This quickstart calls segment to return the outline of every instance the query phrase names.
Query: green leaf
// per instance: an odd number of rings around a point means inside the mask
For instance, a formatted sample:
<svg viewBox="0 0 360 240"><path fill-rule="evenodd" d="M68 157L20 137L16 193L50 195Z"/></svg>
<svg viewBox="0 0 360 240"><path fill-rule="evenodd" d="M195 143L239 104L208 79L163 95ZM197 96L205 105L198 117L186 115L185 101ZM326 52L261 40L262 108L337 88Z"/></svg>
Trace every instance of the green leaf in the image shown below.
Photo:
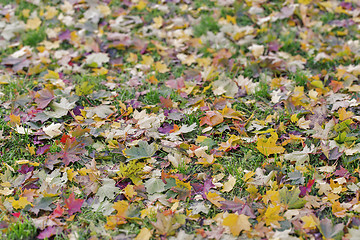
<svg viewBox="0 0 360 240"><path fill-rule="evenodd" d="M99 202L103 202L106 197L110 200L113 200L118 192L120 192L120 189L115 186L115 181L112 179L103 179L102 183L104 184L97 190L96 196L99 196Z"/></svg>
<svg viewBox="0 0 360 240"><path fill-rule="evenodd" d="M148 193L151 194L163 192L165 189L165 185L161 179L152 178L147 181L146 180L145 184L144 184L146 188Z"/></svg>
<svg viewBox="0 0 360 240"><path fill-rule="evenodd" d="M280 201L281 203L286 205L289 209L297 209L301 208L305 205L306 201L306 200L299 198L300 190L301 189L296 188L290 191L285 187L284 187L279 191L280 195Z"/></svg>
<svg viewBox="0 0 360 240"><path fill-rule="evenodd" d="M149 145L146 141L140 141L137 148L134 146L129 149L124 150L124 152L129 161L131 160L135 160L139 159L148 158L152 157L155 153L157 149L157 146L153 143Z"/></svg>

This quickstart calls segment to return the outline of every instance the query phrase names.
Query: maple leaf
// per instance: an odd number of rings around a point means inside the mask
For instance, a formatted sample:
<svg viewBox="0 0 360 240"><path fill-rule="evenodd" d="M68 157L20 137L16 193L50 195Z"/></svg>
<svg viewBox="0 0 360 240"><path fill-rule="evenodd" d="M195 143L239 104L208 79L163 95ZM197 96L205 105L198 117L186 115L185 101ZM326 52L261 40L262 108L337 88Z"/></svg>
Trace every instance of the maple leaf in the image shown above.
<svg viewBox="0 0 360 240"><path fill-rule="evenodd" d="M184 223L181 223L182 219L176 217L176 215L172 214L165 214L158 211L156 217L157 221L155 222L151 222L151 223L155 228L160 235L165 236L169 236L174 234L176 229L178 229Z"/></svg>
<svg viewBox="0 0 360 240"><path fill-rule="evenodd" d="M151 194L163 192L165 189L165 185L161 179L151 178L145 182L145 186L148 193Z"/></svg>
<svg viewBox="0 0 360 240"><path fill-rule="evenodd" d="M52 138L53 138L61 134L62 133L60 129L60 128L62 125L61 123L57 123L55 124L53 123L46 127L43 127L43 131L49 136Z"/></svg>
<svg viewBox="0 0 360 240"><path fill-rule="evenodd" d="M85 148L85 143L81 142L79 142L74 138L67 138L65 144L61 146L61 151L53 156L54 159L62 158L64 164L67 165L71 162L76 162L80 160L80 156L78 155L82 155L87 153L87 151Z"/></svg>
<svg viewBox="0 0 360 240"><path fill-rule="evenodd" d="M165 108L172 108L174 103L172 101L169 95L167 98L165 98L162 96L159 97L161 103L163 104L161 105Z"/></svg>
<svg viewBox="0 0 360 240"><path fill-rule="evenodd" d="M279 222L277 221L280 221L284 219L283 217L279 215L281 211L281 206L279 205L273 206L275 205L270 205L266 210L265 215L264 213L265 221L266 225L270 226L271 225L280 226Z"/></svg>
<svg viewBox="0 0 360 240"><path fill-rule="evenodd" d="M105 118L109 115L113 113L114 113L111 106L107 105L98 105L100 106L92 107L91 107L87 110L86 117L89 118L93 117L95 114L99 117L101 118Z"/></svg>
<svg viewBox="0 0 360 240"><path fill-rule="evenodd" d="M206 193L206 197L208 201L209 200L212 203L219 208L222 206L221 201L225 201L225 199L220 196L220 195L215 192L210 192Z"/></svg>
<svg viewBox="0 0 360 240"><path fill-rule="evenodd" d="M315 222L314 217L310 215L311 216L305 216L301 217L301 219L303 222L304 223L303 228L308 228L312 229L316 228L317 225L318 227L318 223Z"/></svg>
<svg viewBox="0 0 360 240"><path fill-rule="evenodd" d="M114 203L113 207L117 212L116 216L119 217L126 218L129 206L129 203L125 201L118 201Z"/></svg>
<svg viewBox="0 0 360 240"><path fill-rule="evenodd" d="M152 157L155 153L157 149L157 147L155 143L150 144L150 145L145 141L141 141L138 143L138 147L134 146L129 149L127 149L123 150L124 155L129 159L126 160L130 161L131 160L135 160Z"/></svg>
<svg viewBox="0 0 360 240"><path fill-rule="evenodd" d="M77 101L71 102L70 102L65 98L61 98L61 99L59 103L55 102L52 103L51 106L54 111L44 111L45 114L50 117L56 118L60 118L68 114L68 111L74 108L75 106L75 102Z"/></svg>
<svg viewBox="0 0 360 240"><path fill-rule="evenodd" d="M31 205L32 205L27 199L26 197L20 197L19 200L15 200L12 202L12 206L16 209L22 209L26 206L30 204Z"/></svg>
<svg viewBox="0 0 360 240"><path fill-rule="evenodd" d="M76 199L74 193L71 193L68 198L64 200L66 208L68 208L68 213L69 215L73 215L74 213L79 212L81 213L81 208L83 204L84 200L85 199Z"/></svg>
<svg viewBox="0 0 360 240"><path fill-rule="evenodd" d="M180 200L184 200L188 197L190 197L191 191L191 187L190 182L186 183L178 179L176 179L176 186L171 188L174 192L178 193L178 199Z"/></svg>
<svg viewBox="0 0 360 240"><path fill-rule="evenodd" d="M109 62L110 58L109 58L108 54L104 53L93 53L87 56L85 61L86 63L87 64L93 67L101 67L102 65L103 64Z"/></svg>
<svg viewBox="0 0 360 240"><path fill-rule="evenodd" d="M35 95L35 101L38 105L37 107L41 109L45 108L55 97L54 98L54 94L53 90L46 88L45 89L38 91Z"/></svg>
<svg viewBox="0 0 360 240"><path fill-rule="evenodd" d="M228 181L224 183L223 189L220 191L226 192L230 192L234 187L236 182L236 178L231 175L230 174L229 179Z"/></svg>
<svg viewBox="0 0 360 240"><path fill-rule="evenodd" d="M277 153L282 153L286 150L281 146L276 145L276 141L278 140L278 136L276 132L271 132L271 137L269 138L264 137L266 136L260 136L258 139L256 148L263 154L267 156Z"/></svg>
<svg viewBox="0 0 360 240"><path fill-rule="evenodd" d="M286 206L290 209L297 209L301 208L305 205L306 201L306 200L299 198L300 190L299 188L296 188L290 191L289 191L287 187L283 187L283 188L279 190L280 196L280 202Z"/></svg>
<svg viewBox="0 0 360 240"><path fill-rule="evenodd" d="M169 71L169 70L166 65L166 64L160 62L156 62L155 67L156 71L158 71L160 73L165 73Z"/></svg>
<svg viewBox="0 0 360 240"><path fill-rule="evenodd" d="M200 118L200 126L204 126L202 125L207 124L210 126L215 126L221 123L224 119L222 115L219 112L215 111L209 111L207 112L206 112L204 117Z"/></svg>
<svg viewBox="0 0 360 240"><path fill-rule="evenodd" d="M253 212L253 211L249 206L248 204L236 197L235 196L233 201L227 201L229 200L224 201L220 201L221 206L220 208L225 211L231 210L232 211L239 214L243 214L246 215L251 218L255 218L256 217Z"/></svg>
<svg viewBox="0 0 360 240"><path fill-rule="evenodd" d="M98 196L100 202L103 202L105 198L112 200L115 198L117 192L118 194L120 190L120 189L114 185L116 184L114 180L106 178L102 180L102 185L98 190L95 196Z"/></svg>
<svg viewBox="0 0 360 240"><path fill-rule="evenodd" d="M229 227L231 232L234 236L238 236L241 232L245 230L246 231L250 230L251 226L250 222L248 220L249 217L243 214L237 215L239 214L232 214L234 213L230 214L223 220L223 225Z"/></svg>
<svg viewBox="0 0 360 240"><path fill-rule="evenodd" d="M147 228L145 228L145 227L141 229L139 233L135 238L134 240L148 240L150 239L152 235L152 231Z"/></svg>

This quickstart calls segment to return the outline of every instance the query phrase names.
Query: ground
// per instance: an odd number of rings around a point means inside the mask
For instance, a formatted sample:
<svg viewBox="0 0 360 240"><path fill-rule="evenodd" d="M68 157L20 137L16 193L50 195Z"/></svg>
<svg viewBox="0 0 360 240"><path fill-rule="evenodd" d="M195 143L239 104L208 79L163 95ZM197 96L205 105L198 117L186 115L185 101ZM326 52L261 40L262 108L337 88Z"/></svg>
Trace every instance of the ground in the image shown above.
<svg viewBox="0 0 360 240"><path fill-rule="evenodd" d="M296 0L292 1L178 0L122 0L16 1L0 0L0 226L2 239L307 239L357 239L360 234L359 170L360 148L360 85L360 5L358 1L324 1Z"/></svg>

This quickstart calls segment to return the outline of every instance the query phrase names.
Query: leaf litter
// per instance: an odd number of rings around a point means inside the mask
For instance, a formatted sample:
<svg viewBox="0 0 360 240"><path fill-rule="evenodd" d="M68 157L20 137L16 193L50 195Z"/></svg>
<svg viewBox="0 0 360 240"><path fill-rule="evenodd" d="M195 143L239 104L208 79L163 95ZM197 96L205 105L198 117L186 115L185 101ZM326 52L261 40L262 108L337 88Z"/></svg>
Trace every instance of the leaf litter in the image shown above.
<svg viewBox="0 0 360 240"><path fill-rule="evenodd" d="M161 1L145 0L67 1L47 2L27 0L14 2L0 1L0 102L1 106L0 155L0 224L2 238L53 239L345 239L357 239L360 231L359 174L360 144L359 140L360 104L359 98L360 52L359 30L360 6L357 1L241 1L227 0ZM30 226L34 230L14 232L17 225Z"/></svg>

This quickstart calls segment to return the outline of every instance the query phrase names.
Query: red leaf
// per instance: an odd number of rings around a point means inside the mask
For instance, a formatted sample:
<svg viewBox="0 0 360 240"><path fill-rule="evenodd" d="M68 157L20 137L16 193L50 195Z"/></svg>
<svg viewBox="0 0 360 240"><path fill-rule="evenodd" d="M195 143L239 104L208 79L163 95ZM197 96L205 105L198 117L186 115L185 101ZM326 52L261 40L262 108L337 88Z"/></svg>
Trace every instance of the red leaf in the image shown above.
<svg viewBox="0 0 360 240"><path fill-rule="evenodd" d="M11 214L13 215L13 216L17 218L19 218L21 214L21 212L16 212Z"/></svg>
<svg viewBox="0 0 360 240"><path fill-rule="evenodd" d="M75 199L74 193L71 193L68 199L65 199L65 205L68 209L68 211L69 215L73 215L74 213L79 212L81 213L81 209L80 209L84 201L83 199Z"/></svg>
<svg viewBox="0 0 360 240"><path fill-rule="evenodd" d="M54 218L56 218L62 216L62 215L64 211L64 209L59 205L58 204L55 210L54 208L54 210L50 216Z"/></svg>
<svg viewBox="0 0 360 240"><path fill-rule="evenodd" d="M163 107L166 108L171 108L173 107L173 103L169 95L167 98L165 98L161 96L158 98L160 98L160 102L161 102Z"/></svg>

